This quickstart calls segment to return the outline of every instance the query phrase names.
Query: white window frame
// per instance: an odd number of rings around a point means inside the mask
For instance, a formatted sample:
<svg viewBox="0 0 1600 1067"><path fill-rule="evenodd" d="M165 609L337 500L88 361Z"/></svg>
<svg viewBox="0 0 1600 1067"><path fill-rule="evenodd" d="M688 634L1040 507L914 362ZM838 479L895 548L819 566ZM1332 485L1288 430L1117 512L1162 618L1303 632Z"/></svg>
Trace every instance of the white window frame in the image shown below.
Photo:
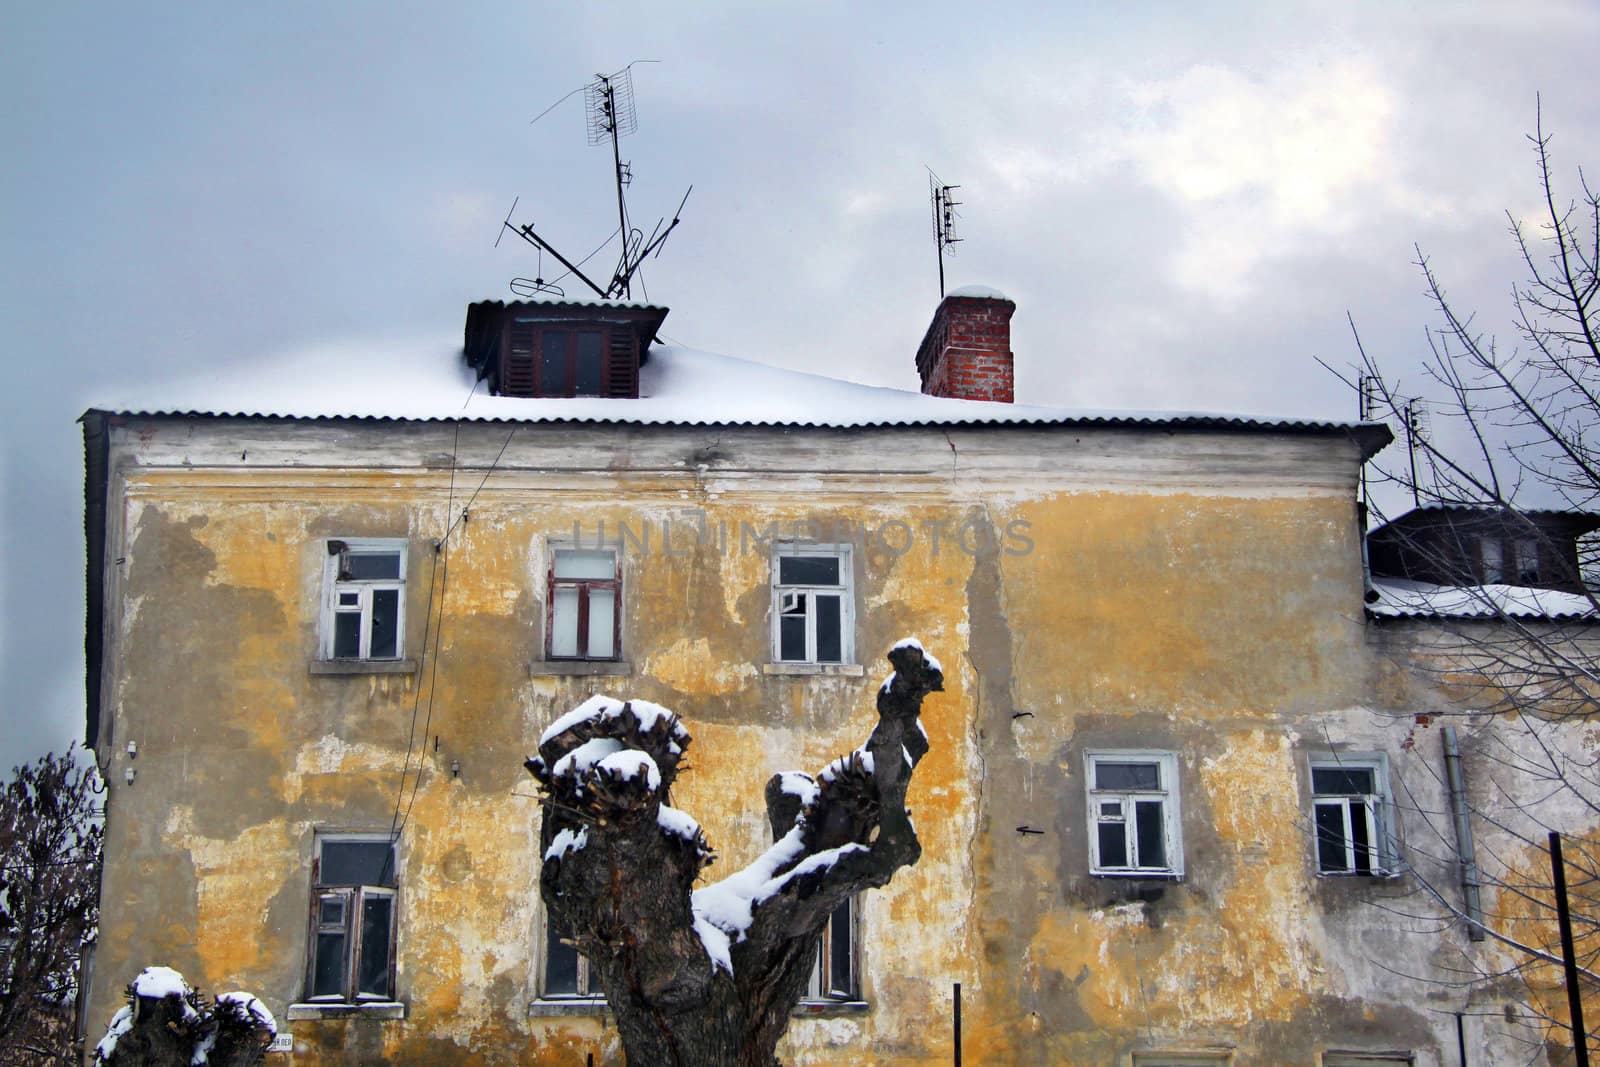
<svg viewBox="0 0 1600 1067"><path fill-rule="evenodd" d="M1380 752L1334 753L1317 752L1308 756L1308 783L1311 791L1312 817L1311 821L1312 857L1319 877L1394 877L1398 864L1392 794L1387 756ZM1375 793L1367 794L1325 794L1316 792L1315 773L1319 769L1342 770L1372 770ZM1324 869L1317 815L1323 807L1341 812L1346 863L1345 869ZM1353 822L1358 819L1365 819L1371 856L1370 871L1357 868L1357 850Z"/></svg>
<svg viewBox="0 0 1600 1067"><path fill-rule="evenodd" d="M825 544L785 542L774 544L771 559L771 645L773 662L821 665L831 665L835 662L817 659L817 626L814 595L807 603L806 624L806 654L804 659L783 659L782 654L781 626L785 593L836 593L840 600L840 664L856 664L854 640L855 620L853 553L849 543ZM824 557L838 559L840 583L836 585L780 585L780 559L795 557Z"/></svg>
<svg viewBox="0 0 1600 1067"><path fill-rule="evenodd" d="M406 583L408 556L406 539L397 538L329 538L324 542L328 549L325 557L321 614L321 659L335 661L336 617L341 614L360 614L359 654L355 657L338 657L346 662L363 661L389 662L404 659L405 649ZM375 591L392 589L397 592L395 652L393 656L375 657L371 656L372 616L372 596ZM398 553L398 579L339 580L340 562L347 554L376 555ZM354 606L341 603L341 594L355 597ZM335 551L334 545L344 545L343 550Z"/></svg>
<svg viewBox="0 0 1600 1067"><path fill-rule="evenodd" d="M837 906L823 929L802 1003L816 1005L858 1003L863 1000L861 984L861 942L860 929L862 897L855 893ZM848 944L848 973L842 976L834 973L832 951L838 933L837 924L842 911Z"/></svg>
<svg viewBox="0 0 1600 1067"><path fill-rule="evenodd" d="M400 882L398 841L388 832L318 832L314 837L307 964L303 1004L358 1004L395 1002L399 929L398 890ZM380 843L389 845L394 865L389 885L359 885L329 884L322 880L323 849L329 843ZM361 964L369 949L362 942L365 901L386 897L390 902L390 922L387 943L381 948L385 955L387 995L363 992L358 989ZM324 933L340 932L345 936L342 989L338 994L314 994L319 935ZM344 919L335 923L323 923L322 902L335 899L343 901Z"/></svg>
<svg viewBox="0 0 1600 1067"><path fill-rule="evenodd" d="M592 1002L603 1005L605 1001L605 996L587 958L573 946L557 938L551 915L546 909L543 927L544 932L543 951L540 962L539 986L542 1000L569 1002ZM549 988L549 973L551 954L559 946L564 951L573 953L576 959L576 991L554 991Z"/></svg>
<svg viewBox="0 0 1600 1067"><path fill-rule="evenodd" d="M1174 752L1155 750L1092 750L1085 752L1085 780L1091 875L1101 877L1181 878L1184 872L1181 824L1180 795L1177 756ZM1137 849L1136 802L1148 802L1156 797L1162 801L1162 823L1167 862L1165 866L1143 866L1138 863ZM1158 765L1160 789L1152 790L1099 790L1095 788L1096 768L1099 763L1153 763ZM1100 857L1099 823L1120 820L1125 827L1125 840L1132 864L1125 866L1105 866ZM1118 820L1103 812L1101 804L1119 803L1122 809Z"/></svg>

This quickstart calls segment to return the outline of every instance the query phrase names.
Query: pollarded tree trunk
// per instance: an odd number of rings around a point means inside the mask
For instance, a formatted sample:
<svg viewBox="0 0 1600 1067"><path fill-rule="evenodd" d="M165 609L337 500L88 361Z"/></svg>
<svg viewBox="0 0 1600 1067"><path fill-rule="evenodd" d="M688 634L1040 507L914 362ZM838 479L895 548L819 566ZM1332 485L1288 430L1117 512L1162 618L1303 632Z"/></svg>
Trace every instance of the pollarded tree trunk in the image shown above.
<svg viewBox="0 0 1600 1067"><path fill-rule="evenodd" d="M277 1031L274 1017L256 997L246 993L225 993L212 1002L190 988L181 974L164 966L145 968L126 989L128 1004L117 1012L98 1046L92 1063L97 1067L251 1067L260 1062Z"/></svg>
<svg viewBox="0 0 1600 1067"><path fill-rule="evenodd" d="M695 820L665 803L690 737L674 714L647 702L593 698L552 725L527 767L542 785L541 894L552 915L573 934L614 1011L629 1064L668 1067L776 1067L775 1048L806 986L822 931L836 907L861 890L886 885L898 868L915 863L922 851L904 803L912 772L929 747L918 718L925 695L943 689L941 667L915 640L906 640L887 654L894 671L877 692L878 723L863 747L835 761L814 778L793 771L773 776L765 792L776 844L754 863L716 884L693 892L693 881L714 855Z"/></svg>

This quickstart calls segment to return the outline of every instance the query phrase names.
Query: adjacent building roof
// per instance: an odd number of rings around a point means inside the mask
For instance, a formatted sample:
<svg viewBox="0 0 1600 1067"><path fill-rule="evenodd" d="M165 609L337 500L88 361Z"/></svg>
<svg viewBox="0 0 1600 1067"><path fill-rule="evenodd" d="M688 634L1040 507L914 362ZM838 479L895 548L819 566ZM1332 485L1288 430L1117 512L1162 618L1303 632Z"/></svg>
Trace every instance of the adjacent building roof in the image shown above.
<svg viewBox="0 0 1600 1067"><path fill-rule="evenodd" d="M649 362L642 366L639 399L490 397L456 345L401 343L378 348L319 347L284 360L176 382L132 384L102 397L91 410L130 415L219 416L291 419L375 419L431 421L568 422L701 426L855 427L1017 425L1089 425L1345 434L1356 439L1367 457L1393 438L1383 424L1194 412L1084 410L939 398L905 390L864 385L678 346L653 345Z"/></svg>
<svg viewBox="0 0 1600 1067"><path fill-rule="evenodd" d="M1496 584L1474 585L1445 585L1395 578L1372 578L1370 585L1377 599L1367 603L1368 613L1379 618L1438 618L1491 620L1500 618L1600 621L1600 613L1588 596L1569 592Z"/></svg>

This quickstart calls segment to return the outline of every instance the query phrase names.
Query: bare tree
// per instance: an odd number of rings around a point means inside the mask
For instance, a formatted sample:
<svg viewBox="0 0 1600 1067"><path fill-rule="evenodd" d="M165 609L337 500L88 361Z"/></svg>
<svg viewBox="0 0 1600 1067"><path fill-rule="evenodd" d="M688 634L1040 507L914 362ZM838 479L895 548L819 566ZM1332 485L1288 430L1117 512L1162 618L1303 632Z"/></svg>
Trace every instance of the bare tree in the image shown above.
<svg viewBox="0 0 1600 1067"><path fill-rule="evenodd" d="M221 994L214 1002L193 990L178 971L159 966L144 969L126 989L127 1005L117 1012L95 1050L94 1067L251 1067L261 1061L276 1032L275 1018L255 996L240 992Z"/></svg>
<svg viewBox="0 0 1600 1067"><path fill-rule="evenodd" d="M94 768L79 768L72 754L50 754L15 770L0 794L0 1065L38 1065L73 1062L73 1008L78 988L80 957L97 924L102 839Z"/></svg>
<svg viewBox="0 0 1600 1067"><path fill-rule="evenodd" d="M775 843L752 865L713 885L693 892L693 881L714 855L696 821L667 803L690 736L675 715L651 703L595 697L551 726L527 767L541 785L541 893L546 906L586 956L608 1000L630 1063L686 1067L774 1067L776 1046L806 986L821 934L833 911L857 891L886 885L898 868L915 863L922 851L904 801L912 772L929 747L918 718L924 696L942 689L941 667L910 639L887 653L894 670L877 692L878 722L864 746L832 763L814 778L792 771L772 777L765 797Z"/></svg>
<svg viewBox="0 0 1600 1067"><path fill-rule="evenodd" d="M1356 337L1364 414L1399 426L1404 446L1368 471L1375 521L1386 520L1382 505L1438 507L1447 526L1452 509L1468 509L1571 573L1534 583L1479 558L1474 571L1461 538L1410 538L1401 550L1436 572L1459 572L1449 591L1422 586L1384 590L1388 606L1430 617L1425 625L1397 627L1392 646L1469 714L1457 720L1478 771L1467 814L1480 831L1475 867L1450 876L1475 858L1461 856L1455 811L1413 797L1408 817L1425 829L1406 843L1427 913L1466 924L1472 935L1503 945L1509 964L1495 965L1490 954L1461 954L1461 981L1479 988L1516 978L1542 1028L1529 1055L1543 1055L1546 1042L1568 1043L1571 1029L1560 977L1547 832L1584 832L1600 823L1600 763L1579 735L1600 708L1600 602L1582 576L1594 573L1594 545L1585 542L1576 558L1551 532L1548 510L1591 511L1600 505L1600 333L1595 300L1600 288L1600 199L1579 173L1577 200L1557 193L1551 148L1541 117L1531 137L1542 198L1542 216L1535 224L1507 215L1526 278L1511 289L1510 342L1502 341L1453 303L1431 261L1418 248L1418 263L1434 313L1420 388L1403 385ZM1600 846L1581 835L1567 843L1565 858L1580 972L1588 991L1600 990ZM1451 795L1445 767L1420 763L1437 776L1433 795ZM1470 905L1470 883L1481 885L1489 903L1484 911Z"/></svg>

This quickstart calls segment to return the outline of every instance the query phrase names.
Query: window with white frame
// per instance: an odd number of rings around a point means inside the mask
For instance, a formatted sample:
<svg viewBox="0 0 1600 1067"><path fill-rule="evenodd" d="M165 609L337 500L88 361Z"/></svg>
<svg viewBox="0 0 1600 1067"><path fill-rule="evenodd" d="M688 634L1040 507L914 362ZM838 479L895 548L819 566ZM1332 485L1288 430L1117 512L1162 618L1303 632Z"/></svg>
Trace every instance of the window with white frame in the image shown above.
<svg viewBox="0 0 1600 1067"><path fill-rule="evenodd" d="M573 945L570 934L552 914L547 913L543 996L548 999L604 999L604 993L586 958Z"/></svg>
<svg viewBox="0 0 1600 1067"><path fill-rule="evenodd" d="M621 574L617 550L610 548L585 549L555 546L552 550L548 579L546 655L548 659L613 660L620 655L620 614Z"/></svg>
<svg viewBox="0 0 1600 1067"><path fill-rule="evenodd" d="M1168 877L1182 875L1182 862L1177 765L1174 753L1124 750L1091 752L1086 754L1091 863L1092 875Z"/></svg>
<svg viewBox="0 0 1600 1067"><path fill-rule="evenodd" d="M1310 757L1313 800L1313 814L1318 872L1327 875L1385 875L1392 869L1394 856L1386 758L1381 754L1320 754Z"/></svg>
<svg viewBox="0 0 1600 1067"><path fill-rule="evenodd" d="M329 540L324 585L322 657L326 659L372 660L400 659L403 653L406 545L402 539L352 538Z"/></svg>
<svg viewBox="0 0 1600 1067"><path fill-rule="evenodd" d="M850 545L809 545L787 544L774 547L772 571L772 628L774 659L779 662L827 664L854 662L853 632L854 626L853 577Z"/></svg>
<svg viewBox="0 0 1600 1067"><path fill-rule="evenodd" d="M822 934L804 999L815 1002L848 1002L861 1000L858 951L858 899L852 895L835 908Z"/></svg>
<svg viewBox="0 0 1600 1067"><path fill-rule="evenodd" d="M310 936L305 999L309 1002L355 1003L393 1000L397 879L395 845L389 834L343 835L327 834L316 837L312 879Z"/></svg>

